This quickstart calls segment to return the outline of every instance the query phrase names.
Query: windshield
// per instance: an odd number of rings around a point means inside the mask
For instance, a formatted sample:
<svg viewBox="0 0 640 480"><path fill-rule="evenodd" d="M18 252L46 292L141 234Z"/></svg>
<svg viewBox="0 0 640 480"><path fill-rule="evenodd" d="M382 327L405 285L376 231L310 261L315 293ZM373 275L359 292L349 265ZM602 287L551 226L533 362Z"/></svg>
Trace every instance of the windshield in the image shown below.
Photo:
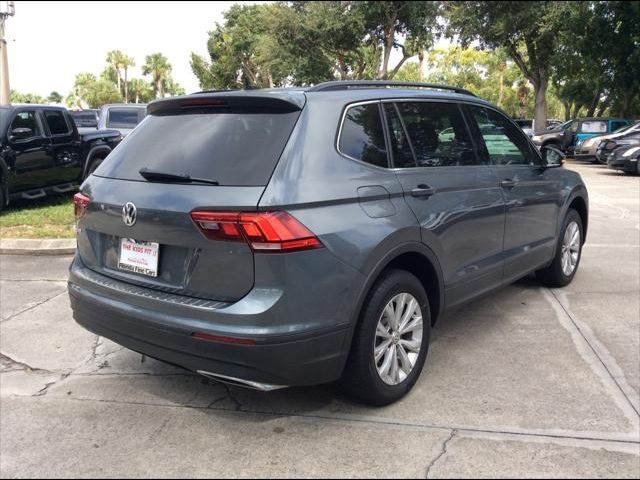
<svg viewBox="0 0 640 480"><path fill-rule="evenodd" d="M144 116L145 108L125 107L113 107L108 109L108 116L106 124L107 128L134 128L141 120Z"/></svg>
<svg viewBox="0 0 640 480"><path fill-rule="evenodd" d="M217 181L221 185L256 186L266 185L290 135L300 112L281 112L249 111L236 109L223 112L201 112L159 115L150 115L114 150L95 172L96 176L144 181L139 172L142 168L163 173L185 175Z"/></svg>

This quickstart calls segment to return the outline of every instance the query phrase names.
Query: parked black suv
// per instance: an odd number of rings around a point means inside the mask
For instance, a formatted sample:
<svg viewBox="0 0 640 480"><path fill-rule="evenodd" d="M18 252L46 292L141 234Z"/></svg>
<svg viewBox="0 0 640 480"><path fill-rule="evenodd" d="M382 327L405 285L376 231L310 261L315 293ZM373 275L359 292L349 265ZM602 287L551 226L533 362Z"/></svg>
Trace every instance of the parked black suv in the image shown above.
<svg viewBox="0 0 640 480"><path fill-rule="evenodd" d="M0 211L6 206L10 200L15 198L36 199L53 192L62 193L76 189L83 179L90 174L121 140L121 134L114 130L95 131L80 135L75 123L67 109L61 107L26 104L0 107Z"/></svg>
<svg viewBox="0 0 640 480"><path fill-rule="evenodd" d="M381 406L401 398L416 382L426 360L431 328L445 311L534 272L543 284L559 288L570 283L577 271L588 224L588 193L578 173L562 168L562 152L546 148L539 152L518 126L496 107L459 88L387 82L330 82L309 88L216 92L165 99L149 104L147 117L84 183L75 198L78 223L78 251L70 270L69 292L75 319L86 328L141 353L179 365L213 379L263 390L328 382L341 378L345 388L360 400Z"/></svg>

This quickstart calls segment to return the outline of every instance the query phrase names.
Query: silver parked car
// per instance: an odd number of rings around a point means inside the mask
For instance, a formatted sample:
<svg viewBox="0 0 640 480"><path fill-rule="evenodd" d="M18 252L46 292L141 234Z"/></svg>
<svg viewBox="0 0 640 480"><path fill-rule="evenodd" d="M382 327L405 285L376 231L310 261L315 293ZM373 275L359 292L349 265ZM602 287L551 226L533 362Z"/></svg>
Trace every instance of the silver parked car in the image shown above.
<svg viewBox="0 0 640 480"><path fill-rule="evenodd" d="M121 135L124 137L130 133L142 120L147 115L146 108L146 104L108 104L102 106L99 112L98 130L107 129L112 129L120 131Z"/></svg>

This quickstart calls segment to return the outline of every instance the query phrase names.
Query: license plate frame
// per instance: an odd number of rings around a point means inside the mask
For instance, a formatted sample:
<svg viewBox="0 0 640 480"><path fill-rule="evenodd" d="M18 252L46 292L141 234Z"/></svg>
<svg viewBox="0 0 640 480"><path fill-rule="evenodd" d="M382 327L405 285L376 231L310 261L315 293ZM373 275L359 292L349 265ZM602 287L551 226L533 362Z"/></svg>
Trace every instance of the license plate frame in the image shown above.
<svg viewBox="0 0 640 480"><path fill-rule="evenodd" d="M118 264L119 269L127 272L140 274L151 277L158 277L158 269L160 244L156 242L140 241L135 239L122 237L119 241Z"/></svg>

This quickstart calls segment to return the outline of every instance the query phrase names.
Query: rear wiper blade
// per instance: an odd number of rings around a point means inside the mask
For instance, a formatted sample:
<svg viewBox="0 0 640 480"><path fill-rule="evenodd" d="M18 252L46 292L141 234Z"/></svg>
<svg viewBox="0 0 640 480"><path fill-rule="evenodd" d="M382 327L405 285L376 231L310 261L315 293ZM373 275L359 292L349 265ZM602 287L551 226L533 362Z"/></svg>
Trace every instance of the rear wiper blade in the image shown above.
<svg viewBox="0 0 640 480"><path fill-rule="evenodd" d="M139 170L139 172L146 180L153 181L185 182L186 183L202 183L219 186L219 182L214 180L192 177L187 174L179 174L162 172L151 170L145 167Z"/></svg>

